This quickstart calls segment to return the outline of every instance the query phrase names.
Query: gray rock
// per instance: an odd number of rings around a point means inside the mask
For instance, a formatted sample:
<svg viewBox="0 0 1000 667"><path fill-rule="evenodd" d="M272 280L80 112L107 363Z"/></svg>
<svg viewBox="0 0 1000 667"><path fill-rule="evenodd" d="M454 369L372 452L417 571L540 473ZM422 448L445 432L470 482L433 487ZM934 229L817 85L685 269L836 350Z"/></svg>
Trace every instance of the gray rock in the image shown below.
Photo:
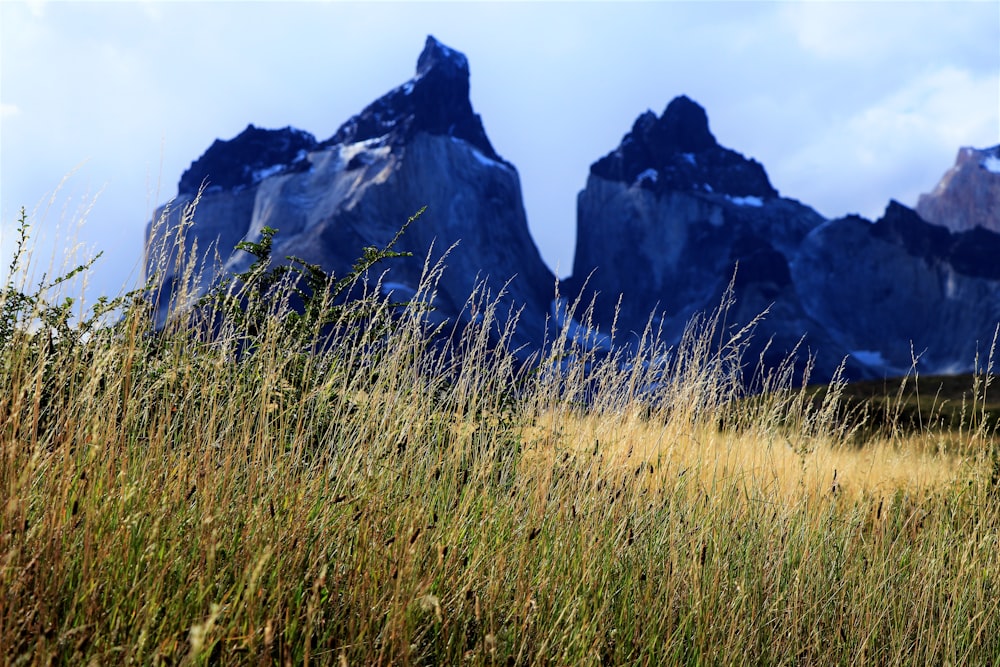
<svg viewBox="0 0 1000 667"><path fill-rule="evenodd" d="M855 216L827 222L813 210L772 190L761 165L717 144L702 109L684 96L672 101L660 119L650 112L640 116L619 147L592 166L586 187L578 197L578 237L573 277L566 282L572 294L595 303L595 321L605 332L617 322L619 346L635 339L651 320L667 344L677 344L691 317L717 309L732 279L734 301L726 315L722 341L766 311L744 353L744 371L778 369L787 358L793 359L798 380L809 363L813 381L828 382L842 366L845 379L906 374L917 359L920 373L967 372L988 356L1000 315L1000 235L984 229L993 212L1000 181L1000 149L960 151L959 165L947 175L933 197L922 198L922 205L949 219L949 228L930 224L911 210L893 201L876 224Z"/></svg>
<svg viewBox="0 0 1000 667"><path fill-rule="evenodd" d="M498 302L499 325L519 313L520 325L512 342L516 347L539 345L556 283L529 234L516 169L496 154L469 102L469 68L464 56L429 37L414 77L349 120L327 141L310 144L311 136L296 130L263 131L252 127L231 142L217 142L185 175L179 197L155 214L163 223L148 228L147 276L159 267L164 290L158 305L161 323L179 278L173 261L181 228L181 212L195 197L184 188L193 173L213 184L213 164L226 172L222 187L206 189L185 230L185 247L189 252L195 242L202 258L210 247L218 250L217 260L198 270L194 293L200 293L221 276L246 269L253 257L231 250L238 241L258 241L265 226L277 228L272 257L297 256L339 276L348 272L364 246L385 246L413 213L427 205L426 213L405 233L396 249L414 253L414 257L386 262L386 273L371 277L405 298L417 289L428 258L432 263L448 253L434 304L438 317L467 322L473 317L467 301L478 286ZM290 163L271 164L273 156L290 159Z"/></svg>
<svg viewBox="0 0 1000 667"><path fill-rule="evenodd" d="M667 344L677 344L692 317L717 310L731 281L736 299L726 316L724 336L732 336L767 310L747 350L747 359L773 369L795 352L799 379L812 354L816 376L830 378L845 355L839 346L833 346L822 326L803 310L788 268L804 238L825 219L799 202L778 196L759 164L717 144L708 129L704 111L688 98L676 98L658 120L651 112L640 117L619 148L593 166L585 189L579 194L577 247L572 278L567 281L567 289L585 303L593 302L596 323L606 332L616 322L618 344L637 339L651 319ZM864 368L852 365L853 375L864 375Z"/></svg>
<svg viewBox="0 0 1000 667"><path fill-rule="evenodd" d="M1000 275L984 275L977 266L966 267L962 256L973 232L954 233L926 222L905 206L892 201L881 219L874 224L855 216L830 221L815 229L803 243L790 271L806 313L825 327L832 339L854 359L885 375L906 374L919 356L918 370L923 373L943 374L973 371L977 360L984 366L1000 317ZM987 233L982 243L992 243L995 251L1000 251L1000 237Z"/></svg>
<svg viewBox="0 0 1000 667"><path fill-rule="evenodd" d="M192 300L205 293L211 284L219 277L221 266L232 258L236 244L245 239L252 221L258 185L231 190L214 189L201 195L180 194L169 203L158 208L146 228L144 271L147 280L155 276L158 287L154 302L156 323L159 327L165 322L172 299L185 297L179 291L191 292L183 303L190 304ZM189 269L191 273L189 279L184 276Z"/></svg>
<svg viewBox="0 0 1000 667"><path fill-rule="evenodd" d="M916 211L926 221L946 227L953 231L964 231L973 229L977 226L1000 233L1000 145L991 148L978 150L970 147L963 147L958 152L954 166L946 172L932 192L919 197Z"/></svg>

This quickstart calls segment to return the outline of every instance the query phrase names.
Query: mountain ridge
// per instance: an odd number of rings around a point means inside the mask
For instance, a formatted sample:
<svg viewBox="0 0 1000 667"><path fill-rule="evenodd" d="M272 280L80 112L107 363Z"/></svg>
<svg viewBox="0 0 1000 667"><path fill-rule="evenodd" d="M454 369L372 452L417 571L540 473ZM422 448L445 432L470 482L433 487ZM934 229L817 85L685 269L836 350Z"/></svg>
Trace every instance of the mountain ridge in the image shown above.
<svg viewBox="0 0 1000 667"><path fill-rule="evenodd" d="M616 148L593 162L578 198L577 243L572 273L559 287L563 294L594 305L595 326L608 333L616 322L625 337L609 344L629 348L628 340L652 321L675 344L693 315L716 309L731 283L737 300L729 324L737 328L769 310L747 352L768 367L779 367L790 354L800 377L809 368L820 381L841 373L857 379L904 371L915 340L938 346L945 352L925 355L933 371L969 369L976 350L954 340L963 327L978 341L1000 316L1000 266L990 260L1000 252L1000 235L981 227L961 231L927 222L916 212L893 200L875 223L856 216L827 220L805 204L779 195L760 163L720 144L710 130L707 111L683 94L671 100L662 114L642 112ZM177 212L207 183L191 231L201 247L231 248L233 240L257 239L264 224L283 229L275 249L341 272L362 246L384 242L409 214L428 202L428 221L407 233L403 247L423 258L431 247L459 245L450 256L439 298L443 317L470 322L465 300L482 277L510 310L520 312L519 347L531 351L550 339L559 308L553 301L555 280L528 231L516 168L497 154L469 100L470 68L465 56L428 35L413 77L350 117L324 142L296 128L265 130L250 125L232 140L215 142L182 176L168 229L178 226ZM386 283L404 291L415 291L422 265L414 261L386 277ZM223 251L223 265L200 280L202 290L221 273L239 270L243 258ZM152 245L168 245L169 230L158 238L151 223L146 234ZM917 285L914 299L899 284Z"/></svg>

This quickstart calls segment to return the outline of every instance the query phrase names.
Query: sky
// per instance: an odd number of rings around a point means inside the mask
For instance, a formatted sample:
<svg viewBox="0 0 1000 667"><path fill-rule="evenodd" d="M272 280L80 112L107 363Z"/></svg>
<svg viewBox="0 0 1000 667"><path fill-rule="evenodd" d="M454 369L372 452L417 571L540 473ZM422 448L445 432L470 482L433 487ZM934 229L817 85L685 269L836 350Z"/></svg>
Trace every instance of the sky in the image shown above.
<svg viewBox="0 0 1000 667"><path fill-rule="evenodd" d="M913 207L920 193L931 191L962 146L987 147L1000 143L1000 2L388 2L75 2L0 0L0 267L10 262L20 208L26 207L35 238L34 264L43 271L73 249L77 261L102 251L85 296L112 295L140 280L144 227L155 207L175 197L180 174L218 138L231 139L250 123L265 128L298 127L326 140L348 118L411 76L428 33L467 55L471 68L471 99L497 152L518 168L530 230L546 262L561 277L570 273L575 242L577 193L585 186L590 164L615 148L638 115L650 108L659 115L674 96L686 94L704 107L718 142L762 163L780 194L802 201L830 219L854 212L877 219L891 198Z"/></svg>

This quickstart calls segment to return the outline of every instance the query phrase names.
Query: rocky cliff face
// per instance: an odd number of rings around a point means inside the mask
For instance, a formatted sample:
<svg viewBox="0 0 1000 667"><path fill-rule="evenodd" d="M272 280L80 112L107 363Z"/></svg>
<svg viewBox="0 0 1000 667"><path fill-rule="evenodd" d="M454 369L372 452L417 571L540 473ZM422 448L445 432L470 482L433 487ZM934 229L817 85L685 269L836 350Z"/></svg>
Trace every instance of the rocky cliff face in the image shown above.
<svg viewBox="0 0 1000 667"><path fill-rule="evenodd" d="M971 230L978 226L996 232L1000 232L1000 145L991 148L979 150L965 146L959 150L955 164L942 178L932 192L920 196L916 210L924 220L957 231Z"/></svg>
<svg viewBox="0 0 1000 667"><path fill-rule="evenodd" d="M803 310L791 278L789 265L806 234L825 221L818 213L796 201L780 197L760 164L718 144L710 131L704 110L685 96L674 99L659 118L651 111L640 116L617 149L594 164L578 202L578 234L573 276L567 283L577 295L587 282L583 302L594 300L597 323L609 329L617 312L619 330L628 338L643 329L655 309L654 326L661 327L667 342L676 342L693 315L717 309L733 277L736 302L727 320L735 331L769 308L771 312L758 329L751 354L764 355L766 365L774 367L798 346L802 336L815 331L815 344L828 342L821 327ZM818 358L818 374L830 376L841 359L835 353ZM802 347L800 367L805 361L809 348Z"/></svg>
<svg viewBox="0 0 1000 667"><path fill-rule="evenodd" d="M650 111L640 116L617 149L594 164L578 202L578 238L573 277L566 283L587 302L594 298L596 322L607 331L615 320L626 341L652 321L669 344L679 342L683 328L694 314L717 308L733 275L735 303L725 319L732 333L767 310L744 359L751 368L760 358L766 368L775 368L791 354L800 371L811 358L814 380L827 381L843 362L846 378L880 377L907 373L916 354L921 372L957 372L971 369L978 353L987 352L1000 316L1000 236L981 228L958 232L928 223L911 210L893 201L876 224L854 216L829 222L801 203L778 196L760 164L716 143L702 108L682 96L672 101L659 118ZM938 202L954 197L956 209L963 209L994 180L989 168L1000 166L993 154L971 154L961 167L975 173L947 178L952 184L975 180L978 191L945 188ZM951 229L962 228L961 218L951 218Z"/></svg>
<svg viewBox="0 0 1000 667"><path fill-rule="evenodd" d="M159 302L161 318L175 277L169 252L159 250L175 245L184 207L193 201L202 182L207 185L194 211L186 236L187 247L218 247L218 264L205 267L199 283L202 290L221 273L243 270L252 258L232 249L239 240L258 240L263 226L277 227L273 257L295 255L342 276L366 245L386 245L406 220L425 204L427 211L402 238L396 249L414 252L414 258L389 262L382 286L407 299L417 287L429 252L435 261L452 246L435 304L440 316L468 320L467 300L481 281L494 297L502 294L501 321L511 309L522 309L515 345L540 341L555 282L529 234L516 169L497 155L469 101L469 68L465 57L429 36L413 77L347 121L329 140L319 142L299 130L266 131L250 127L230 142L217 141L182 177L177 199L157 214L166 224L149 226L152 251L146 258L147 273L160 264L167 292Z"/></svg>
<svg viewBox="0 0 1000 667"><path fill-rule="evenodd" d="M1000 236L981 229L957 233L926 222L914 211L893 201L875 224L861 218L849 217L831 221L815 229L804 241L790 269L805 310L816 321L821 322L837 346L853 358L885 376L905 374L919 357L918 369L925 373L954 373L972 370L978 354L982 364L989 352L1000 316Z"/></svg>
<svg viewBox="0 0 1000 667"><path fill-rule="evenodd" d="M908 372L917 356L921 373L967 371L989 351L1000 315L1000 243L997 202L1000 197L1000 148L960 151L958 162L932 194L921 198L919 214L893 201L876 223L854 216L828 221L806 205L778 195L761 164L717 143L703 108L685 96L673 99L662 114L642 113L616 149L593 164L578 203L578 229L573 274L561 287L561 295L594 304L594 331L568 320L564 303L553 302L554 277L544 264L528 232L517 171L496 152L469 100L469 66L464 56L428 37L414 77L372 103L323 142L300 130L247 128L231 141L217 141L182 175L177 199L159 211L148 229L147 276L156 272L164 285L157 312L161 322L180 278L175 260L180 247L206 260L194 274L195 297L221 275L246 269L252 257L232 250L240 240L258 241L264 226L277 227L273 257L295 255L342 276L366 245L385 246L410 215L426 204L428 212L410 228L397 248L414 252L415 258L391 263L381 285L404 301L417 289L429 251L433 261L454 245L436 295L437 316L459 323L471 321L467 298L482 283L499 302L500 325L513 312L521 311L514 344L527 354L538 348L549 326L568 324L570 336L602 352L633 347L650 322L666 344L676 344L693 316L717 309L731 283L735 300L725 317L723 339L764 313L744 356L747 378L758 363L772 370L792 356L797 372L812 364L811 380L827 381L843 366L847 378L880 377Z"/></svg>

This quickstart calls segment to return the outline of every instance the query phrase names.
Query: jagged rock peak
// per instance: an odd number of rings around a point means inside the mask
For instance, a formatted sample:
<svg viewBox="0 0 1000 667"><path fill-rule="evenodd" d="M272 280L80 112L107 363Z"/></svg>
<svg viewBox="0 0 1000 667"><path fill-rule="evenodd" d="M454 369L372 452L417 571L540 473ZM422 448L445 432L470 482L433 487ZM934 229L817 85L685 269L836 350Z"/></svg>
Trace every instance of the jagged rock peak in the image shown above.
<svg viewBox="0 0 1000 667"><path fill-rule="evenodd" d="M469 75L469 68L468 61L465 55L446 46L432 36L428 34L424 49L418 58L417 65L417 76L423 76L429 73L433 68L449 69L458 77L463 77L467 82Z"/></svg>
<svg viewBox="0 0 1000 667"><path fill-rule="evenodd" d="M1000 145L989 148L979 149L964 147L959 150L953 167L946 172L931 193L920 195L916 210L926 221L945 226L955 231L971 230L978 226L1000 233Z"/></svg>
<svg viewBox="0 0 1000 667"><path fill-rule="evenodd" d="M639 116L617 149L591 166L591 173L604 179L634 184L658 192L680 190L710 192L740 197L770 198L778 195L760 164L718 144L709 127L707 114L701 106L686 96L673 98L659 118L650 110Z"/></svg>
<svg viewBox="0 0 1000 667"><path fill-rule="evenodd" d="M385 145L403 145L419 132L440 136L452 136L470 143L490 159L503 162L490 143L478 114L474 113L469 97L470 85L470 72L467 58L461 53L444 45L432 36L428 36L423 50L418 59L415 77L380 98L343 124L331 138L322 143L324 147L339 144L348 144L369 140L376 140Z"/></svg>
<svg viewBox="0 0 1000 667"><path fill-rule="evenodd" d="M665 146L676 152L698 153L718 146L715 138L710 131L706 112L701 106L684 95L675 98L668 105L654 129Z"/></svg>
<svg viewBox="0 0 1000 667"><path fill-rule="evenodd" d="M285 171L295 171L308 168L307 152L317 147L317 140L310 133L290 127L274 130L259 128L250 123L239 135L228 141L218 139L182 174L178 187L178 195L195 195L204 182L207 190L230 189L252 185L269 175Z"/></svg>

